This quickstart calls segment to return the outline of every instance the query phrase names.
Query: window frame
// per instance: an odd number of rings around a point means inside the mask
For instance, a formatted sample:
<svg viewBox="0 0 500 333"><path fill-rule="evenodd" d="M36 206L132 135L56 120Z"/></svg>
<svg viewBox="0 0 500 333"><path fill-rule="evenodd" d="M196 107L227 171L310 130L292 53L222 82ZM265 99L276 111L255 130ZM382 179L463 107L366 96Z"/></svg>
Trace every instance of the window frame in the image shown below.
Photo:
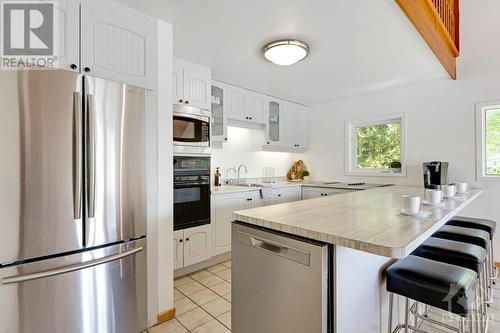
<svg viewBox="0 0 500 333"><path fill-rule="evenodd" d="M406 153L407 139L406 113L398 113L396 114L390 114L350 120L345 121L345 174L352 176L367 176L390 177L398 177L403 178L407 177ZM401 171L400 173L396 173L389 169L361 169L357 168L357 134L355 128L386 124L395 122L400 122L400 153Z"/></svg>
<svg viewBox="0 0 500 333"><path fill-rule="evenodd" d="M486 137L486 112L489 110L500 110L500 100L495 100L495 101L476 103L476 172L476 180L481 181L500 181L500 175L487 175L486 172Z"/></svg>

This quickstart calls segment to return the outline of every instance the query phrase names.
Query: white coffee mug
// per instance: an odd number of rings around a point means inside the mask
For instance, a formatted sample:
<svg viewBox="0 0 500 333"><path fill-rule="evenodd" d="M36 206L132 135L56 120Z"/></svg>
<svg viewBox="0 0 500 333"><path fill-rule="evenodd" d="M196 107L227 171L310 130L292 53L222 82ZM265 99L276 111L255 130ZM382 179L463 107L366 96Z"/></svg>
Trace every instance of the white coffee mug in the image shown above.
<svg viewBox="0 0 500 333"><path fill-rule="evenodd" d="M403 195L401 201L401 210L404 214L413 215L418 213L420 208L420 196L408 195Z"/></svg>
<svg viewBox="0 0 500 333"><path fill-rule="evenodd" d="M459 183L455 183L456 189L458 194L466 193L468 189L468 183L462 182L457 182Z"/></svg>
<svg viewBox="0 0 500 333"><path fill-rule="evenodd" d="M455 196L456 192L456 186L454 185L445 185L441 187L443 188L442 189L446 198L452 198Z"/></svg>
<svg viewBox="0 0 500 333"><path fill-rule="evenodd" d="M428 203L432 205L436 205L440 203L443 199L444 195L443 196L443 191L434 189L426 189L425 192L425 196L427 203Z"/></svg>

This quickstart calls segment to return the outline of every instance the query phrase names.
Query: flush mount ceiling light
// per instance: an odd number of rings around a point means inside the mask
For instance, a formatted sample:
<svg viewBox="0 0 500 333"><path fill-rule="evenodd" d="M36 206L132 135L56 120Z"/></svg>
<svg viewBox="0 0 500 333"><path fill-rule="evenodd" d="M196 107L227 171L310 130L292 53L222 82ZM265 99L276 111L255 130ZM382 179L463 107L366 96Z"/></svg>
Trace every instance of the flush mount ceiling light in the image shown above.
<svg viewBox="0 0 500 333"><path fill-rule="evenodd" d="M266 59L278 65L286 66L291 65L303 59L307 56L309 52L309 48L307 44L301 41L297 40L279 40L266 44L263 48L263 54Z"/></svg>

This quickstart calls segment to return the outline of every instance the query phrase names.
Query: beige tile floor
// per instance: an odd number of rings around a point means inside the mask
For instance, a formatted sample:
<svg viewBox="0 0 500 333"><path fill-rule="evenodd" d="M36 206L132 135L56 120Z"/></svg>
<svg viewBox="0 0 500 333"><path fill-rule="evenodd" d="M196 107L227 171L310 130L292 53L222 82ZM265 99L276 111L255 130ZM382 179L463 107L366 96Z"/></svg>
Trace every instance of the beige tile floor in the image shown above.
<svg viewBox="0 0 500 333"><path fill-rule="evenodd" d="M176 318L162 324L149 329L149 333L227 333L231 332L231 260L179 278L174 281L174 305L176 309ZM500 278L494 288L494 302L489 308L490 317L488 333L500 333ZM424 324L420 327L432 333L451 333L429 324ZM435 309L431 309L430 317L440 320L445 313Z"/></svg>
<svg viewBox="0 0 500 333"><path fill-rule="evenodd" d="M149 333L229 333L231 328L231 260L179 278L174 281L174 305L176 309L176 318L162 324L149 329Z"/></svg>

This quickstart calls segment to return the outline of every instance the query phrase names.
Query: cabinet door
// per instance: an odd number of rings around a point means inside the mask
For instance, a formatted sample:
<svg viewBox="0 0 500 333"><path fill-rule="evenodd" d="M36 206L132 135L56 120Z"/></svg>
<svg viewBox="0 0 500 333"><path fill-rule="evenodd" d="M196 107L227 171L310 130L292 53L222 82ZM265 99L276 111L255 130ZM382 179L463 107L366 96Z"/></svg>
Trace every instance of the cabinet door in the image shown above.
<svg viewBox="0 0 500 333"><path fill-rule="evenodd" d="M263 95L248 91L247 90L246 103L246 117L252 122L261 124L265 123L264 115L265 115L266 102L267 98Z"/></svg>
<svg viewBox="0 0 500 333"><path fill-rule="evenodd" d="M174 251L174 269L176 269L184 267L184 232L183 230L179 230L174 232L174 245L173 243Z"/></svg>
<svg viewBox="0 0 500 333"><path fill-rule="evenodd" d="M184 94L185 104L207 110L210 110L211 104L210 102L211 98L211 84L210 71L203 68L192 68L189 66L184 68Z"/></svg>
<svg viewBox="0 0 500 333"><path fill-rule="evenodd" d="M215 255L231 251L231 223L234 219L232 212L245 209L247 203L245 193L234 193L234 194L212 195L212 216L214 247L214 253Z"/></svg>
<svg viewBox="0 0 500 333"><path fill-rule="evenodd" d="M228 114L228 118L230 119L244 121L248 121L248 117L246 114L246 107L245 109L246 101L246 91L242 89L234 87L230 87L230 108Z"/></svg>
<svg viewBox="0 0 500 333"><path fill-rule="evenodd" d="M172 87L173 97L173 103L176 104L183 104L184 102L184 78L183 67L174 61L173 66L173 73L172 71L173 77Z"/></svg>
<svg viewBox="0 0 500 333"><path fill-rule="evenodd" d="M262 201L260 193L260 191L250 191L252 192L245 193L245 201L246 199L245 209L260 207L262 206Z"/></svg>
<svg viewBox="0 0 500 333"><path fill-rule="evenodd" d="M210 258L212 253L212 237L211 232L212 228L210 224L201 226L187 229L184 230L184 266L189 266L201 262Z"/></svg>
<svg viewBox="0 0 500 333"><path fill-rule="evenodd" d="M227 116L228 90L226 85L220 82L212 81L211 92L211 109L212 113L211 126L211 141L223 142L227 141Z"/></svg>
<svg viewBox="0 0 500 333"><path fill-rule="evenodd" d="M278 203L283 203L297 201L301 200L301 196L302 191L300 186L296 187L289 187L277 189L277 199Z"/></svg>
<svg viewBox="0 0 500 333"><path fill-rule="evenodd" d="M267 119L266 134L267 132L266 140L266 144L271 145L279 145L281 140L281 125L282 103L280 100L274 99L269 99L267 103L267 113L266 117Z"/></svg>
<svg viewBox="0 0 500 333"><path fill-rule="evenodd" d="M58 59L56 67L61 69L79 72L79 53L80 49L79 30L80 15L79 13L80 1L76 0L61 0L53 2L58 12L58 47L55 53Z"/></svg>
<svg viewBox="0 0 500 333"><path fill-rule="evenodd" d="M146 87L148 73L154 73L155 69L154 44L156 40L155 28L156 22L151 18L139 12L111 1L89 0L83 0L81 6L82 17L81 22L81 55L82 71L91 75L103 78L126 83L140 87Z"/></svg>
<svg viewBox="0 0 500 333"><path fill-rule="evenodd" d="M321 188L313 187L308 187L304 186L302 189L302 200L312 199L314 198L318 198L322 196L321 194L322 194Z"/></svg>
<svg viewBox="0 0 500 333"><path fill-rule="evenodd" d="M292 104L288 102L283 102L283 110L281 118L280 125L281 136L279 145L285 147L293 147L294 143L293 144L294 128L294 110Z"/></svg>
<svg viewBox="0 0 500 333"><path fill-rule="evenodd" d="M306 108L300 105L296 105L294 108L294 147L301 149L308 149L308 112Z"/></svg>

